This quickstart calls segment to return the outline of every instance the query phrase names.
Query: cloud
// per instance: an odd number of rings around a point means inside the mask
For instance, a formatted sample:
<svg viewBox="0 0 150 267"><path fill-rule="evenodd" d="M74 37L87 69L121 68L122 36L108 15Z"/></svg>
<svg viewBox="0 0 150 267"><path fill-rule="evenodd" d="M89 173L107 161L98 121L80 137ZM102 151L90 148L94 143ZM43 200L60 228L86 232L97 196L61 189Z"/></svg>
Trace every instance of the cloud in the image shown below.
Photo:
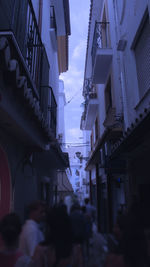
<svg viewBox="0 0 150 267"><path fill-rule="evenodd" d="M78 93L80 95L82 94L83 78L83 70L79 70L74 66L70 66L70 67L69 71L61 75L61 79L63 79L64 83L64 87L66 95L66 98L68 102L73 96L74 98L75 94L77 97Z"/></svg>
<svg viewBox="0 0 150 267"><path fill-rule="evenodd" d="M73 77L82 77L83 73L83 70L78 67L77 68L74 64L70 64L69 69L66 73L61 74L62 79L65 79L66 81L66 78Z"/></svg>
<svg viewBox="0 0 150 267"><path fill-rule="evenodd" d="M72 56L73 59L77 59L81 57L85 52L86 46L86 40L81 40L79 44L74 48Z"/></svg>

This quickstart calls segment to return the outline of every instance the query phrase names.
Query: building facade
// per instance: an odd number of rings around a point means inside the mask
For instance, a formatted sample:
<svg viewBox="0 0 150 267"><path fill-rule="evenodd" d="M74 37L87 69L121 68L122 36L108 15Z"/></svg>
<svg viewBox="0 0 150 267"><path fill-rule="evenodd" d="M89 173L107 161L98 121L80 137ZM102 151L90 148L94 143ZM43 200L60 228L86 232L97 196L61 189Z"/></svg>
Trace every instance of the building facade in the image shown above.
<svg viewBox="0 0 150 267"><path fill-rule="evenodd" d="M70 182L71 182L74 193L76 196L81 205L84 205L84 199L87 197L89 197L89 181L87 173L85 171L85 167L87 160L84 153L84 146L79 145L75 146L71 146L67 148L66 149L69 155L70 168L71 172L69 178Z"/></svg>
<svg viewBox="0 0 150 267"><path fill-rule="evenodd" d="M90 190L91 202L96 195L95 203L97 207L97 211L98 229L103 232L110 232L116 219L118 210L124 211L130 207L135 200L142 203L148 203L150 194L149 165L148 155L149 151L149 106L150 99L149 92L149 82L150 54L149 45L150 39L149 22L150 0L138 1L133 1L105 0L101 1L95 0L91 0L90 14L84 77L83 92L85 100L84 111L81 118L81 129L85 131L91 131L90 141L91 147L89 158L86 167L90 177Z"/></svg>
<svg viewBox="0 0 150 267"><path fill-rule="evenodd" d="M58 141L57 117L59 85L59 74L68 69L68 38L70 31L69 3L67 0L57 1L36 1L26 0L24 1L14 0L2 2L0 8L0 125L0 152L1 156L0 165L0 218L11 210L15 210L20 215L23 221L26 214L25 206L35 199L40 199L44 200L49 204L53 204L53 198L55 182L57 175L57 169L63 169L67 168L68 164L66 157L62 151Z"/></svg>

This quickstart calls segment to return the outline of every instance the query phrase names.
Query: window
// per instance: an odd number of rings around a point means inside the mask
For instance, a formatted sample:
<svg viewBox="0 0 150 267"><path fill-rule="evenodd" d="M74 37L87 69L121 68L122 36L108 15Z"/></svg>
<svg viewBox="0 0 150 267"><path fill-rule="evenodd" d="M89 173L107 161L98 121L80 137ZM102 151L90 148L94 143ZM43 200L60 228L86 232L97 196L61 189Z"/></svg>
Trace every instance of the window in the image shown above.
<svg viewBox="0 0 150 267"><path fill-rule="evenodd" d="M149 17L147 16L144 23L138 38L134 48L135 58L136 61L137 75L139 87L139 94L141 99L150 88L150 28Z"/></svg>
<svg viewBox="0 0 150 267"><path fill-rule="evenodd" d="M86 180L87 179L83 178L82 183L82 185L86 185Z"/></svg>
<svg viewBox="0 0 150 267"><path fill-rule="evenodd" d="M111 86L111 77L109 77L109 79L105 89L105 102L106 114L107 114L109 110L112 106L112 101Z"/></svg>
<svg viewBox="0 0 150 267"><path fill-rule="evenodd" d="M54 28L56 31L56 22L55 13L54 6L50 6L50 28Z"/></svg>
<svg viewBox="0 0 150 267"><path fill-rule="evenodd" d="M80 182L77 182L76 185L76 187L80 187Z"/></svg>

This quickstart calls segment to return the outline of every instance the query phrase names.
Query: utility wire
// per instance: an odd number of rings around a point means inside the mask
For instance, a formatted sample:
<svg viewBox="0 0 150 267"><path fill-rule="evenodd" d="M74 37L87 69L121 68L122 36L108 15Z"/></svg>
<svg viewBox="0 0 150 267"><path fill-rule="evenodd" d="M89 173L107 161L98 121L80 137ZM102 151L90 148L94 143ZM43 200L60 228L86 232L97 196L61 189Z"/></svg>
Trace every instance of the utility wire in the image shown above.
<svg viewBox="0 0 150 267"><path fill-rule="evenodd" d="M80 90L81 92L82 88L81 88L70 98L71 99L67 101L65 105L69 104L79 93Z"/></svg>
<svg viewBox="0 0 150 267"><path fill-rule="evenodd" d="M80 145L89 144L89 142L83 143L78 143L74 142L76 143L72 142L65 142L61 144L75 144L79 145L82 144Z"/></svg>
<svg viewBox="0 0 150 267"><path fill-rule="evenodd" d="M84 147L89 146L91 145L65 145L68 147Z"/></svg>

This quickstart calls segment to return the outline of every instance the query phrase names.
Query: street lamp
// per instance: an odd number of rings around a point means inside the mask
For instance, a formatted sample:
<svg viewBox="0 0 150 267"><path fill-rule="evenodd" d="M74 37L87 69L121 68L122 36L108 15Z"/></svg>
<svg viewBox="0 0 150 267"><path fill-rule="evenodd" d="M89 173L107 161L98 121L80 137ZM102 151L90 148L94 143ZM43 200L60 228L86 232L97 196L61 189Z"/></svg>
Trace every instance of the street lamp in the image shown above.
<svg viewBox="0 0 150 267"><path fill-rule="evenodd" d="M81 154L81 152L77 152L75 153L78 159L83 160L88 160L90 158L88 157L83 157Z"/></svg>
<svg viewBox="0 0 150 267"><path fill-rule="evenodd" d="M78 158L80 159L81 157L81 152L77 152L75 153L77 157Z"/></svg>

